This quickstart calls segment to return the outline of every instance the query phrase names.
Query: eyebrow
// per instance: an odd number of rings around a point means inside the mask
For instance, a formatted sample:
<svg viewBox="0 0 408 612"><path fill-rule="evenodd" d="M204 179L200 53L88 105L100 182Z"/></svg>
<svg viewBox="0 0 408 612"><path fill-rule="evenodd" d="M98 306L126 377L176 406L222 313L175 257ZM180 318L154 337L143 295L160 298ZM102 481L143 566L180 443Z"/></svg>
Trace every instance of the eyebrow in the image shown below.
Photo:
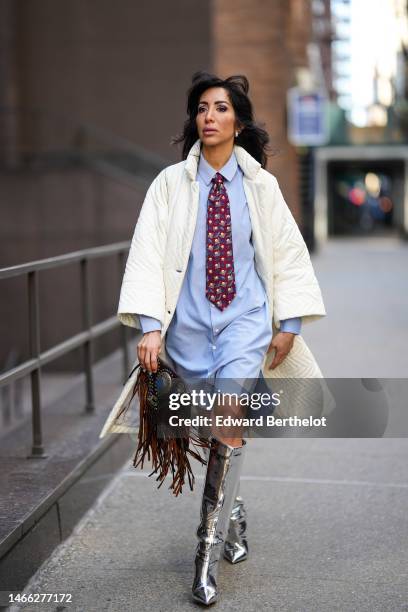
<svg viewBox="0 0 408 612"><path fill-rule="evenodd" d="M216 101L215 104L223 103L227 104L231 104L228 101L224 100L218 100L220 101ZM204 101L198 103L200 104L198 105L203 104L208 104L208 102Z"/></svg>

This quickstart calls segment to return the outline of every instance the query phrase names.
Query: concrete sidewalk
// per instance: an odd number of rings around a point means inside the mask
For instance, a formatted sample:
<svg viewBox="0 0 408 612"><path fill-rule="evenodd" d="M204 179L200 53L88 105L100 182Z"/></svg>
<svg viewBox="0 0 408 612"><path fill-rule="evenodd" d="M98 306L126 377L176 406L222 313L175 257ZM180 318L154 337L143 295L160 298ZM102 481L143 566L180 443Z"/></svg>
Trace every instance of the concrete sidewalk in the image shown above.
<svg viewBox="0 0 408 612"><path fill-rule="evenodd" d="M261 609L292 612L408 611L408 438L360 439L250 439L240 488L247 504L250 556L247 561L234 567L223 561L220 570L220 597L216 610L257 611ZM202 479L193 494L188 489L177 499L164 487L157 491L155 481L131 467L130 459L67 541L61 545L26 588L26 592L72 593L72 604L25 605L25 610L130 611L203 609L190 600ZM392 238L363 240L349 239L331 241L313 260L329 316L301 331L326 377L407 377L408 279L406 272L408 245Z"/></svg>
<svg viewBox="0 0 408 612"><path fill-rule="evenodd" d="M402 241L394 236L384 237L353 237L331 238L318 254L311 258L321 288L327 316L319 321L302 326L302 335L310 347L326 378L349 377L408 378L408 359L406 347L408 338L408 241Z"/></svg>
<svg viewBox="0 0 408 612"><path fill-rule="evenodd" d="M408 522L406 514L408 503L408 444L402 439L326 439L254 439L249 441L241 488L248 510L250 558L235 567L222 560L219 581L221 591L217 610L257 611L261 609L292 611L408 611ZM200 609L190 598L202 478L193 493L187 490L177 499L164 487L157 491L155 482L128 464L124 467L72 535L55 553L26 588L27 593L72 593L72 604L25 605L22 609L31 610L119 611L181 610Z"/></svg>

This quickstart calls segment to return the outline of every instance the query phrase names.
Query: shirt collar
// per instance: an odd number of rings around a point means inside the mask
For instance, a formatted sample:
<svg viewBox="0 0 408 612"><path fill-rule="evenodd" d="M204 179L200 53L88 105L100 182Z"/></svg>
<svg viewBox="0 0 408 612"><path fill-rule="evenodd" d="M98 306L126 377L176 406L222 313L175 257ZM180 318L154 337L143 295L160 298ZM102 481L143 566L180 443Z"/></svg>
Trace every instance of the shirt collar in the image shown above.
<svg viewBox="0 0 408 612"><path fill-rule="evenodd" d="M259 162L242 147L234 144L234 151L238 165L244 176L247 180L256 181L258 178L258 174L260 174L261 181L265 174L261 174L262 164ZM202 144L200 139L197 139L190 149L185 162L185 170L187 175L191 181L197 181L197 170Z"/></svg>
<svg viewBox="0 0 408 612"><path fill-rule="evenodd" d="M198 169L200 176L207 186L211 183L211 179L214 177L217 172L207 161L204 156L202 152L200 154ZM234 151L233 151L228 161L224 165L218 172L223 175L226 180L231 181L235 174L237 170L238 165L236 157Z"/></svg>

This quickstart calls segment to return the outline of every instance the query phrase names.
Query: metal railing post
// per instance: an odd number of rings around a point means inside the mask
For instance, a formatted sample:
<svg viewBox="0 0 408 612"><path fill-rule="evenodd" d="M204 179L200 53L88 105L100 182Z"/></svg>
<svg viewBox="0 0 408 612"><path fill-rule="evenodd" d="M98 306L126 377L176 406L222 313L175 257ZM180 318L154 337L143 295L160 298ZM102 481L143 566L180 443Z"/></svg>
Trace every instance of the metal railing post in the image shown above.
<svg viewBox="0 0 408 612"><path fill-rule="evenodd" d="M121 341L123 353L123 378L124 384L129 376L130 368L130 363L128 341L128 327L124 325L121 325L120 333L121 335ZM119 278L121 278L123 274L125 262L125 251L120 251L118 255L119 265Z"/></svg>
<svg viewBox="0 0 408 612"><path fill-rule="evenodd" d="M38 358L40 354L40 336L39 303L38 271L34 270L28 273L28 311L29 317L29 345L30 357L34 359ZM46 457L42 441L41 406L41 370L39 365L30 373L31 383L32 405L32 429L33 439L31 455L27 458Z"/></svg>
<svg viewBox="0 0 408 612"><path fill-rule="evenodd" d="M89 282L89 262L87 258L80 259L81 283L82 315L83 321L83 329L88 332L91 328L91 302ZM86 405L85 407L86 413L92 413L94 410L94 388L92 362L93 360L92 339L90 338L84 342L84 363L86 382Z"/></svg>

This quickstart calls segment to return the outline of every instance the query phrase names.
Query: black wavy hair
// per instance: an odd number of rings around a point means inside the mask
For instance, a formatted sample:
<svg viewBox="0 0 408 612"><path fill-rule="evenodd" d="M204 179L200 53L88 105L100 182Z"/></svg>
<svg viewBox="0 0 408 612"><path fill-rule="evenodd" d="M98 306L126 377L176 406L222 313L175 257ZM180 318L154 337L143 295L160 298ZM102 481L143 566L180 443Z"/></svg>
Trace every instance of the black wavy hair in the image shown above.
<svg viewBox="0 0 408 612"><path fill-rule="evenodd" d="M272 154L269 149L269 135L258 123L254 121L252 104L248 96L249 86L248 79L243 75L235 75L222 79L213 74L203 71L193 73L192 83L187 93L187 112L188 116L181 134L172 139L171 144L183 143L182 152L182 160L186 159L191 148L199 137L196 125L196 118L198 111L199 100L202 93L211 87L222 87L227 91L237 118L241 126L240 134L235 139L235 144L241 146L265 168L268 156Z"/></svg>

